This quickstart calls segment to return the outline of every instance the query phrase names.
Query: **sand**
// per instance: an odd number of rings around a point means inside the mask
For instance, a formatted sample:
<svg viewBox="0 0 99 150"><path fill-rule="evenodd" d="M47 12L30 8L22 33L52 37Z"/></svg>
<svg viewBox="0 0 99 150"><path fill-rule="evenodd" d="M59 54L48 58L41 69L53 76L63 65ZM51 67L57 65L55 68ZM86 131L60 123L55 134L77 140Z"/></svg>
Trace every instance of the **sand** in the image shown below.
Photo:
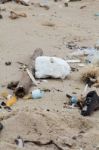
<svg viewBox="0 0 99 150"><path fill-rule="evenodd" d="M99 17L94 16L99 10L99 0L84 0L76 2L69 3L69 7L65 7L61 1L56 3L51 0L49 3L50 10L46 10L36 5L24 6L11 2L0 5L0 8L5 9L5 11L1 11L2 16L3 14L3 19L0 19L0 92L6 90L6 85L11 81L16 81L20 79L23 70L19 70L20 66L17 62L22 62L27 64L29 58L33 52L37 48L42 48L45 55L50 56L56 56L65 59L73 50L68 49L66 46L67 42L73 41L79 46L84 46L93 47L99 38ZM37 140L45 143L52 139L59 147L64 150L96 150L96 148L99 144L99 111L95 112L89 117L82 117L78 108L73 109L69 109L63 108L64 104L66 101L66 93L72 94L73 91L79 94L83 91L85 85L80 82L80 73L76 71L71 73L69 78L63 80L47 80L47 82L41 82L38 86L40 89L47 88L51 90L51 92L46 92L43 98L39 100L26 100L20 99L12 108L12 112L8 112L5 110L0 111L0 119L4 126L4 128L0 134L0 150L11 150L20 149L15 145L14 140L18 137L16 136L21 136L25 140ZM59 148L53 144L45 146L39 146L35 144L31 143L27 143L23 149L28 150L58 150ZM19 18L15 20L9 19L10 11L14 11L18 13L23 12L27 14L27 18ZM5 62L10 61L12 62L11 66L6 66ZM40 0L33 0L34 3L40 2ZM81 10L80 8L81 6L87 6ZM45 26L49 24L49 22L51 26ZM99 94L99 90L97 89L98 94ZM33 86L31 90L35 88Z"/></svg>

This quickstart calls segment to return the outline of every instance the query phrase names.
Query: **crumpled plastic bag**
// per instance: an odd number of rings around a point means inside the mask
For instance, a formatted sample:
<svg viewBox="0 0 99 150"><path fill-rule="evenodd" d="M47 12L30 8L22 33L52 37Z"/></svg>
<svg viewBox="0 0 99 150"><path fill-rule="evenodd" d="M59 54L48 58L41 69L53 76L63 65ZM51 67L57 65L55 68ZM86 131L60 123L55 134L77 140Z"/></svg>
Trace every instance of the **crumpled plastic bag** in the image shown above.
<svg viewBox="0 0 99 150"><path fill-rule="evenodd" d="M70 73L71 68L70 67L68 63L64 60L60 58L55 57L41 56L36 58L35 67L35 77L38 78L47 78L49 77L54 78L58 78L65 79Z"/></svg>

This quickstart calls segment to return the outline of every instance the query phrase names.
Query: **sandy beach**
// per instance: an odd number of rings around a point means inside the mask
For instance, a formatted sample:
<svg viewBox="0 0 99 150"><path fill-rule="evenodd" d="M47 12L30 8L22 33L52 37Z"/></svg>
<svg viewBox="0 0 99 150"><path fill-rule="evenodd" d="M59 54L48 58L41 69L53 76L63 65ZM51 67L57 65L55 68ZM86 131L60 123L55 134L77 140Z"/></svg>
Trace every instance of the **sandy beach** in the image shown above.
<svg viewBox="0 0 99 150"><path fill-rule="evenodd" d="M71 41L75 43L79 46L94 47L95 43L99 40L99 17L94 14L99 12L99 0L85 0L73 2L70 2L68 7L65 7L63 1L56 2L49 0L48 4L50 9L46 10L46 9L35 4L42 2L39 0L32 0L35 5L25 6L21 5L14 2L9 2L4 4L0 4L1 13L3 17L0 21L0 92L5 91L7 84L11 81L16 81L20 80L21 75L22 71L18 62L20 62L28 64L29 57L33 54L33 51L37 48L41 48L46 56L55 56L61 58L65 60L74 51L66 47L66 44ZM38 86L38 88L45 89L45 88L50 90L50 92L45 92L43 99L31 100L27 100L19 99L16 104L11 107L13 111L9 112L5 110L0 110L0 120L4 126L4 128L0 134L0 150L16 150L21 149L15 144L14 140L18 137L16 136L21 136L25 140L36 141L40 141L43 143L49 142L51 140L54 142L51 144L41 146L33 143L26 143L23 149L26 150L93 150L99 150L99 111L94 112L91 117L85 117L81 116L79 108L70 109L62 107L67 100L66 93L73 95L74 91L78 96L83 90L85 85L80 81L80 73L81 67L77 67L79 71L72 72L68 78L64 80L57 79L47 79L47 82L41 82ZM12 20L9 18L10 14L10 11L14 11L18 13L26 13L27 17L21 17L17 19ZM5 62L11 61L11 65L6 67L5 63ZM37 88L33 86L30 91ZM53 26L48 26L49 22ZM99 90L97 87L97 92L99 95ZM83 6L86 6L82 9L79 9Z"/></svg>

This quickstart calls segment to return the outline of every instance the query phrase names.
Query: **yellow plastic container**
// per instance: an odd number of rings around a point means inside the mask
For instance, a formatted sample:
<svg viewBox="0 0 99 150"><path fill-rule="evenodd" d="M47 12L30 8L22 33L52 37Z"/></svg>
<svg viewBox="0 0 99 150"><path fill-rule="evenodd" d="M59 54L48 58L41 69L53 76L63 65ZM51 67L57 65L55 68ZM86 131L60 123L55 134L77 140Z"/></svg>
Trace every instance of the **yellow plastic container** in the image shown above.
<svg viewBox="0 0 99 150"><path fill-rule="evenodd" d="M6 105L10 107L11 106L15 104L17 100L15 96L12 96L11 98L7 100Z"/></svg>

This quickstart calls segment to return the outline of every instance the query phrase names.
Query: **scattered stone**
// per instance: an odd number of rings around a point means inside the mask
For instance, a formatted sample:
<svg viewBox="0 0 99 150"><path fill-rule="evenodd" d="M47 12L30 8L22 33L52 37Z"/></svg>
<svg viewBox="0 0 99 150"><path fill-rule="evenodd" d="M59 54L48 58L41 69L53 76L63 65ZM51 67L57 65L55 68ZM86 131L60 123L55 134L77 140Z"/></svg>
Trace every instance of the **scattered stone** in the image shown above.
<svg viewBox="0 0 99 150"><path fill-rule="evenodd" d="M68 7L68 3L66 2L64 3L65 7Z"/></svg>
<svg viewBox="0 0 99 150"><path fill-rule="evenodd" d="M51 92L51 89L46 88L42 88L43 91L46 92Z"/></svg>
<svg viewBox="0 0 99 150"><path fill-rule="evenodd" d="M0 19L3 19L3 17L0 13Z"/></svg>
<svg viewBox="0 0 99 150"><path fill-rule="evenodd" d="M45 110L49 112L51 110L49 109Z"/></svg>
<svg viewBox="0 0 99 150"><path fill-rule="evenodd" d="M3 128L3 125L4 124L0 123L0 132Z"/></svg>
<svg viewBox="0 0 99 150"><path fill-rule="evenodd" d="M6 67L7 66L10 66L12 64L9 60L9 62L5 62Z"/></svg>
<svg viewBox="0 0 99 150"><path fill-rule="evenodd" d="M70 43L69 41L66 45L67 48L72 49L77 49L78 48L77 44L72 41Z"/></svg>
<svg viewBox="0 0 99 150"><path fill-rule="evenodd" d="M82 130L78 133L84 133L86 132Z"/></svg>
<svg viewBox="0 0 99 150"><path fill-rule="evenodd" d="M84 135L80 134L78 135L78 139L83 138L83 136Z"/></svg>
<svg viewBox="0 0 99 150"><path fill-rule="evenodd" d="M63 91L59 89L54 88L52 89L58 92L63 92Z"/></svg>
<svg viewBox="0 0 99 150"><path fill-rule="evenodd" d="M40 4L39 2L39 7L44 8L46 9L44 10L49 10L51 8L49 6L45 4Z"/></svg>
<svg viewBox="0 0 99 150"><path fill-rule="evenodd" d="M71 67L71 70L72 72L79 71L79 69L74 67Z"/></svg>
<svg viewBox="0 0 99 150"><path fill-rule="evenodd" d="M72 94L78 94L76 92L72 92Z"/></svg>
<svg viewBox="0 0 99 150"><path fill-rule="evenodd" d="M77 137L75 136L72 137L73 140L77 140Z"/></svg>
<svg viewBox="0 0 99 150"><path fill-rule="evenodd" d="M13 81L11 82L7 85L7 87L8 89L15 90L15 89L17 86L19 82L20 81L14 81L16 82Z"/></svg>
<svg viewBox="0 0 99 150"><path fill-rule="evenodd" d="M80 9L82 9L86 8L85 4L84 6L81 6Z"/></svg>
<svg viewBox="0 0 99 150"><path fill-rule="evenodd" d="M53 27L55 27L55 24L50 22L46 22L41 24L44 26Z"/></svg>

